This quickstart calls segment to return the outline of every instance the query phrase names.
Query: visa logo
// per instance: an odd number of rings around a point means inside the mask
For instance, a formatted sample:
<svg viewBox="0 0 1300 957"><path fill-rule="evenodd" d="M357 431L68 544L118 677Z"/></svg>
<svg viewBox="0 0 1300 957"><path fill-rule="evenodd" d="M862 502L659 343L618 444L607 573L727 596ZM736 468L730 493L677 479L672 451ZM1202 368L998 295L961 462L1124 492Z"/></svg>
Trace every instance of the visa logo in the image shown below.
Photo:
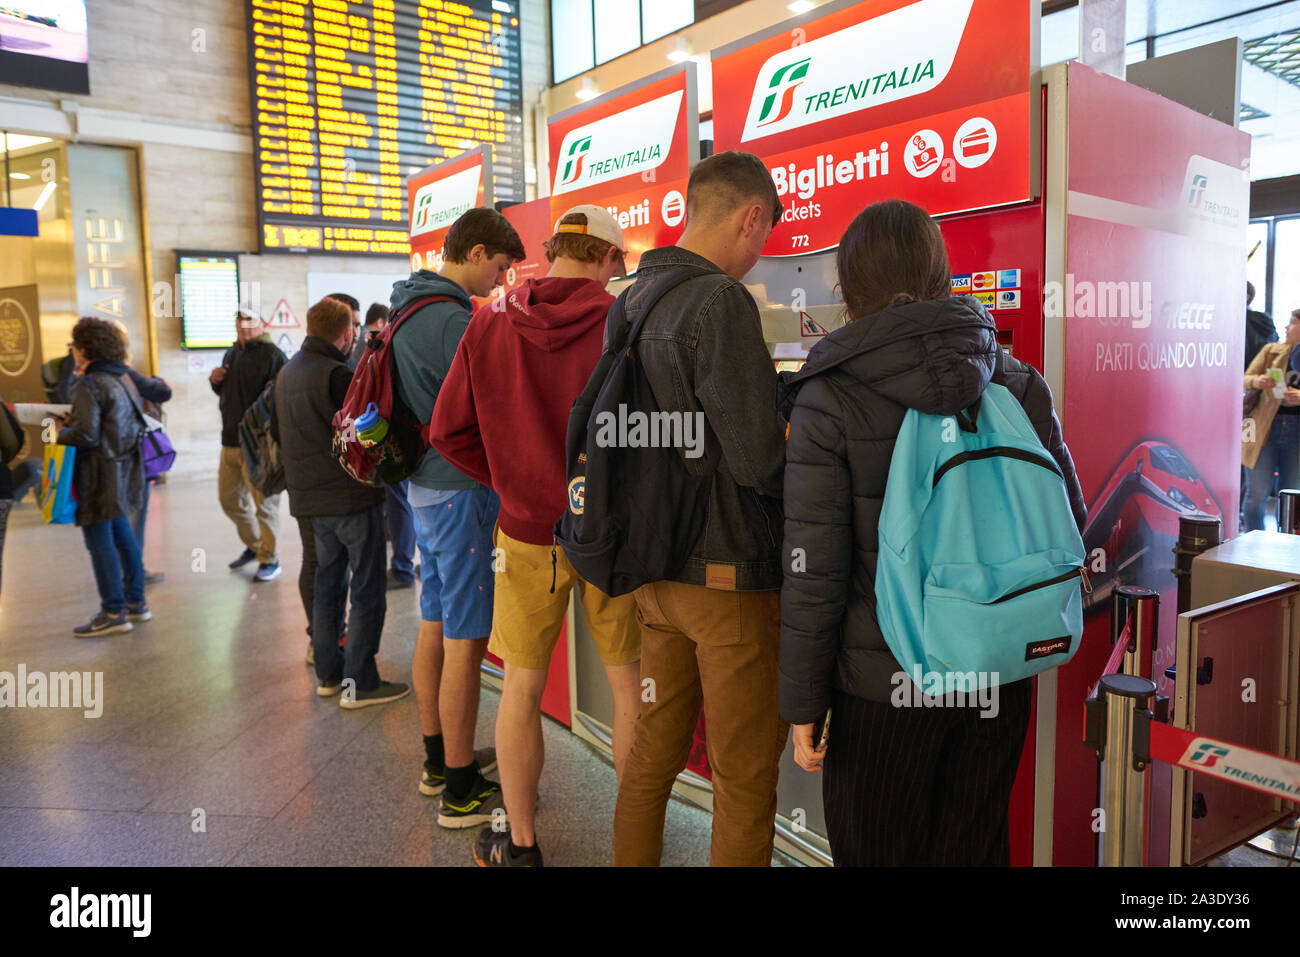
<svg viewBox="0 0 1300 957"><path fill-rule="evenodd" d="M951 276L951 292L954 294L964 294L970 292L971 288L971 274L958 274Z"/></svg>

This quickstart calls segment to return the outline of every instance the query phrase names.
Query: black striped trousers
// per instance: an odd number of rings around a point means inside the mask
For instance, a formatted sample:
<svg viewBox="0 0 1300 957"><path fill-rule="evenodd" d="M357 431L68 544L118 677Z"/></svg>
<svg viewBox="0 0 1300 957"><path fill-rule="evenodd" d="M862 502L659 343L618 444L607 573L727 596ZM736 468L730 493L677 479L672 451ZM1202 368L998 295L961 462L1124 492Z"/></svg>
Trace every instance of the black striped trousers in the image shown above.
<svg viewBox="0 0 1300 957"><path fill-rule="evenodd" d="M979 707L953 708L898 707L835 691L829 745L823 764L823 793L828 837L836 866L1006 866L1010 863L1008 813L1010 794L1028 730L1032 692L1032 678L998 687L998 715L982 718Z"/></svg>

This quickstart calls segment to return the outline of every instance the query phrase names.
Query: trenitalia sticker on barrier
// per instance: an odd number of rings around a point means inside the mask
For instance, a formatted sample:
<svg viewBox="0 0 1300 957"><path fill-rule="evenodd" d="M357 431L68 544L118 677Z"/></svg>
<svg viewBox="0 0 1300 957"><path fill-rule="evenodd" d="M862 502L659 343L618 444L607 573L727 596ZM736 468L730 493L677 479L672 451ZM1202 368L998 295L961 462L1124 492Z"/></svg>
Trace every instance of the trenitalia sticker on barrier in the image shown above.
<svg viewBox="0 0 1300 957"><path fill-rule="evenodd" d="M1189 770L1204 774L1300 804L1300 762L1291 760L1224 741L1199 735L1194 732L1155 722L1150 726L1150 752L1154 759Z"/></svg>
<svg viewBox="0 0 1300 957"><path fill-rule="evenodd" d="M682 232L685 215L685 192L690 170L699 157L695 63L687 62L550 117L548 124L549 155L552 180L550 210L553 222L574 205L591 204L606 207L622 228L627 248L626 266L632 272L645 250L674 243Z"/></svg>
<svg viewBox="0 0 1300 957"><path fill-rule="evenodd" d="M468 209L489 204L491 199L484 184L491 182L491 160L482 146L451 159L434 164L408 177L407 182L411 260L413 271L423 268L436 271L442 264L442 252L447 232L453 222Z"/></svg>
<svg viewBox="0 0 1300 957"><path fill-rule="evenodd" d="M756 152L770 168L786 210L763 254L775 256L796 255L833 248L854 216L869 203L886 198L906 199L937 215L1014 203L1033 198L1034 134L1038 98L1030 95L1037 68L1037 3L1033 0L847 0L824 6L809 17L798 17L712 53L715 149Z"/></svg>

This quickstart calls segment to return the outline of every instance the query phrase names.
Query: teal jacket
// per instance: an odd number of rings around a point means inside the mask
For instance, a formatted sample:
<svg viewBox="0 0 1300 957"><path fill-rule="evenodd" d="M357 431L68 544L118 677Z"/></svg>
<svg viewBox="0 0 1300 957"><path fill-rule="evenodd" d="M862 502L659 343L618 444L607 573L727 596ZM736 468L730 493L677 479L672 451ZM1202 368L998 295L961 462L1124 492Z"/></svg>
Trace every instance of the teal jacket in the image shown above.
<svg viewBox="0 0 1300 957"><path fill-rule="evenodd" d="M434 303L424 307L405 321L392 340L398 396L423 423L431 419L440 388L449 370L458 345L470 321L473 305L468 293L457 284L431 271L422 269L412 274L409 279L395 283L390 302L394 311L411 300L433 295L447 296L456 301ZM431 447L410 479L413 484L436 490L476 489L480 485L447 462Z"/></svg>

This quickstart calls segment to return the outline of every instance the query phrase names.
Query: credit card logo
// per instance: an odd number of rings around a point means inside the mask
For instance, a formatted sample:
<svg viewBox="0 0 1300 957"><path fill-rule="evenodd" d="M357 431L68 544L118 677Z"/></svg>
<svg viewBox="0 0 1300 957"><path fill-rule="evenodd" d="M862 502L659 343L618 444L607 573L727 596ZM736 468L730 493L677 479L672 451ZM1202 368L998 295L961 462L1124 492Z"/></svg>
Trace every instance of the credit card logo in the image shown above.
<svg viewBox="0 0 1300 957"><path fill-rule="evenodd" d="M999 270L997 274L997 284L999 289L1008 289L1019 288L1021 285L1021 270L1017 269L1012 269L1008 270Z"/></svg>
<svg viewBox="0 0 1300 957"><path fill-rule="evenodd" d="M991 271L973 273L971 287L973 291L990 290L994 288L996 280L996 274Z"/></svg>
<svg viewBox="0 0 1300 957"><path fill-rule="evenodd" d="M951 292L954 294L968 294L971 290L971 286L972 276L968 272L967 274L959 274L951 276Z"/></svg>
<svg viewBox="0 0 1300 957"><path fill-rule="evenodd" d="M996 309L1020 309L1020 290L1002 290L997 293Z"/></svg>

